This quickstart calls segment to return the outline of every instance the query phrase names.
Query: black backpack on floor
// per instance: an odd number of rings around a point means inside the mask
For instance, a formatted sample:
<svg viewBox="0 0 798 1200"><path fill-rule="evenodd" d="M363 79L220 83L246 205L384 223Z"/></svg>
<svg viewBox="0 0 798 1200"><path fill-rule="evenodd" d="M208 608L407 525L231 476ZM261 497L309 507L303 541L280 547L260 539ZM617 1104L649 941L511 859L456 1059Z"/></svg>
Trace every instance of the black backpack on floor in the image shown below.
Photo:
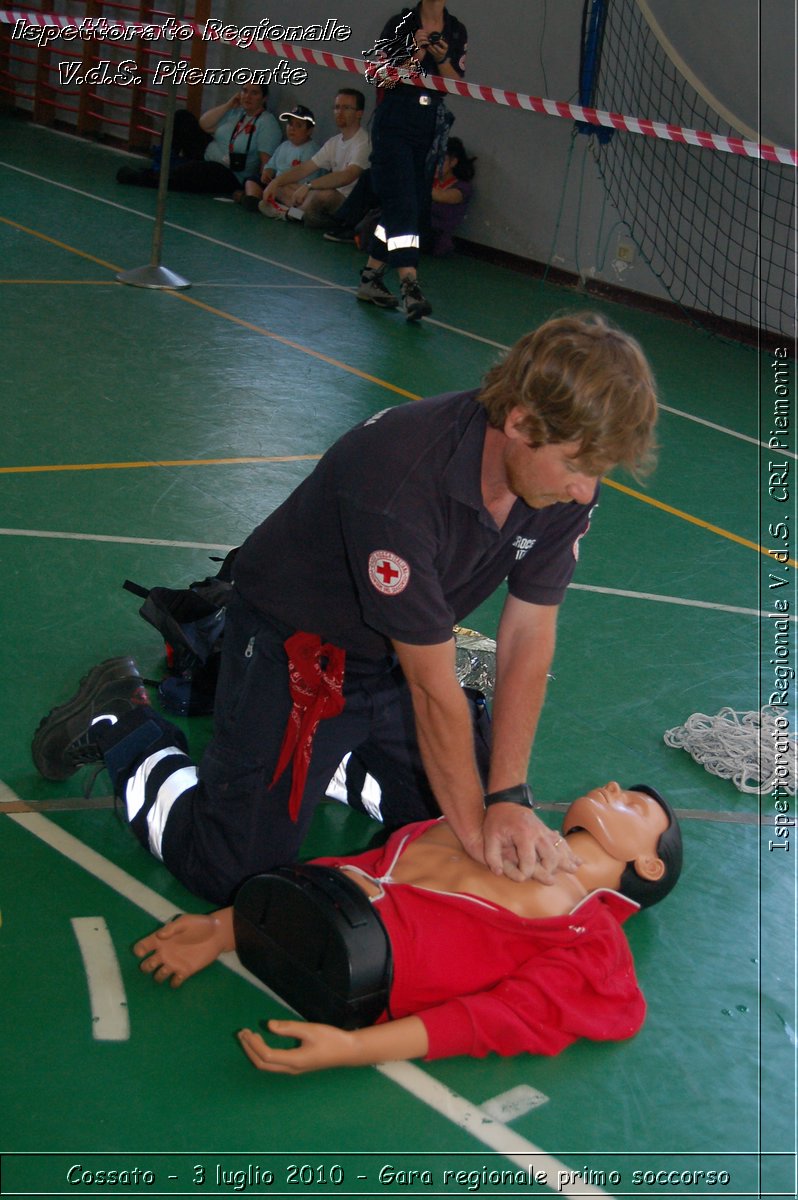
<svg viewBox="0 0 798 1200"><path fill-rule="evenodd" d="M123 585L125 589L143 598L140 615L158 631L164 639L168 674L162 681L145 681L156 685L164 708L173 713L184 716L209 715L213 710L227 606L232 589L232 568L237 549L232 549L222 561L218 573L179 589L160 587L148 588L127 579Z"/></svg>

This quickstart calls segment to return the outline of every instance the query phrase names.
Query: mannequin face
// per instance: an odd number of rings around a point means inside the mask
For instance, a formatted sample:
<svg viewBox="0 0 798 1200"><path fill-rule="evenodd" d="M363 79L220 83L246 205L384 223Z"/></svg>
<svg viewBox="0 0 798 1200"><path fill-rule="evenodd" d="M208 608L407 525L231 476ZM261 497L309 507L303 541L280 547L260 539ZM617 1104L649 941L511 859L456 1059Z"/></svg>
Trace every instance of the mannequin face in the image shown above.
<svg viewBox="0 0 798 1200"><path fill-rule="evenodd" d="M647 879L659 879L664 872L664 865L657 855L657 842L668 827L669 819L662 807L651 797L644 793L624 790L614 781L592 790L572 803L566 813L563 823L564 833L578 828L586 830L611 857L622 863L633 863L637 873Z"/></svg>

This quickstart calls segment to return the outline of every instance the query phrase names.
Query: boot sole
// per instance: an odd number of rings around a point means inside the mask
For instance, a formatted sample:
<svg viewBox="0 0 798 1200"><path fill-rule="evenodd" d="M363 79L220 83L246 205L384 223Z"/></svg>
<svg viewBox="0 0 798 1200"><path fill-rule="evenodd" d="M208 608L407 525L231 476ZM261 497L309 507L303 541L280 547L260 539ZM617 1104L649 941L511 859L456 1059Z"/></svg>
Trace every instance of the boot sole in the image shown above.
<svg viewBox="0 0 798 1200"><path fill-rule="evenodd" d="M34 765L44 778L56 781L65 780L77 772L79 766L58 768L54 767L47 750L55 734L72 720L86 704L90 694L118 680L139 680L139 685L144 686L136 664L132 657L121 657L103 661L92 669L80 682L74 695L65 703L52 709L40 722L34 734L31 750ZM66 745L73 739L69 735Z"/></svg>
<svg viewBox="0 0 798 1200"><path fill-rule="evenodd" d="M389 310L398 308L399 302L395 297L390 299L383 299L370 296L364 296L356 293L356 297L359 301L374 304L376 307Z"/></svg>

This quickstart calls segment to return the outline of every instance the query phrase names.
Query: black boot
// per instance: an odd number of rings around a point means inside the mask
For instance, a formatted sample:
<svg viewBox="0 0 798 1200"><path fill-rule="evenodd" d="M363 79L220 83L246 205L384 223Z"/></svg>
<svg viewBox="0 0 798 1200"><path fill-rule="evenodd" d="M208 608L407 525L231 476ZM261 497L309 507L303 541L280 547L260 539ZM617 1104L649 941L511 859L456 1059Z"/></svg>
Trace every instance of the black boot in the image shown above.
<svg viewBox="0 0 798 1200"><path fill-rule="evenodd" d="M132 710L149 709L149 698L134 660L128 656L107 660L94 667L80 683L75 695L65 703L55 708L40 722L32 741L32 757L37 768L44 777L51 780L63 780L74 774L82 765L101 762L103 758L100 735L106 726L110 729L119 719ZM95 720L101 717L107 718L95 725Z"/></svg>

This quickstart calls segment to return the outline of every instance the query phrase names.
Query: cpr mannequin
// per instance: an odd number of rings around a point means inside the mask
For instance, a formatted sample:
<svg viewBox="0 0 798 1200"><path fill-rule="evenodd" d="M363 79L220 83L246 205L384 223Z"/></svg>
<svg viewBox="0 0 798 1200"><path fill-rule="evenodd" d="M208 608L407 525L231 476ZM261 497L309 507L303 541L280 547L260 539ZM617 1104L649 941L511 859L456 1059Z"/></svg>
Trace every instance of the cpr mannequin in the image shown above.
<svg viewBox="0 0 798 1200"><path fill-rule="evenodd" d="M621 923L640 908L657 902L674 886L681 868L681 836L673 809L654 789L639 785L625 790L613 781L575 800L565 813L561 834L572 854L572 870L556 870L548 882L511 880L470 859L444 819L407 826L391 835L384 847L355 856L313 860L341 872L361 889L382 918L394 958L388 1010L368 1027L347 1030L316 1022L269 1020L269 1031L299 1043L290 1049L271 1047L259 1034L245 1028L236 1035L249 1059L262 1071L297 1074L322 1068L461 1054L557 1053L581 1036L608 1041L632 1036L643 1024L645 1006ZM176 987L235 945L233 907L205 915L183 915L133 946L143 971Z"/></svg>

